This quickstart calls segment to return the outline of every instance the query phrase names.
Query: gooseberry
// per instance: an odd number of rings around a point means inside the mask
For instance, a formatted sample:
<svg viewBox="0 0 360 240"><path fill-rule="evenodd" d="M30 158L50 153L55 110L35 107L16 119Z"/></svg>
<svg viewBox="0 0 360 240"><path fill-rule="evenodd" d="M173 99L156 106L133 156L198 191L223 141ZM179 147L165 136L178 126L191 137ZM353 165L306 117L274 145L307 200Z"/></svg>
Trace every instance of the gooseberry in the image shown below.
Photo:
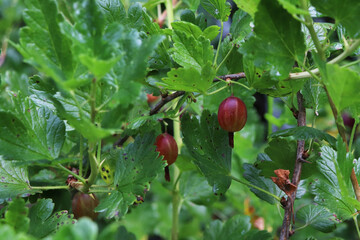
<svg viewBox="0 0 360 240"><path fill-rule="evenodd" d="M175 162L177 158L178 154L178 148L177 144L175 140L171 135L167 133L164 133L157 136L155 146L156 144L156 151L158 151L163 158L164 161L167 161L168 166L166 166L165 169L165 179L170 182L169 166Z"/></svg>
<svg viewBox="0 0 360 240"><path fill-rule="evenodd" d="M233 138L233 133L239 131L245 126L247 119L247 111L246 106L243 101L239 98L232 96L231 96L222 101L222 102L219 107L218 112L218 122L222 129L229 132L229 144L232 148L234 147Z"/></svg>
<svg viewBox="0 0 360 240"><path fill-rule="evenodd" d="M99 201L95 195L96 194L86 194L81 192L77 192L73 198L72 203L72 210L75 218L78 219L78 218L86 216L94 220L97 218L98 214L93 210L98 206L99 202Z"/></svg>

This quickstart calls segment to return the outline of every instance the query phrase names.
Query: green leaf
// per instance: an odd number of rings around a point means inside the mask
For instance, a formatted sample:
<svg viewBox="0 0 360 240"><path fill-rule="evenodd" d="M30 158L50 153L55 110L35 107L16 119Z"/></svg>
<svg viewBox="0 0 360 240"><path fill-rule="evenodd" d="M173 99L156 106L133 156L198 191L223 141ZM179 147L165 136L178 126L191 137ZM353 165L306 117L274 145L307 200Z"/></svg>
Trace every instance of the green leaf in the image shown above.
<svg viewBox="0 0 360 240"><path fill-rule="evenodd" d="M316 162L319 170L323 176L319 179L315 179L311 186L312 193L316 196L314 200L320 205L327 207L331 212L336 214L338 219L348 219L352 217L358 206L358 202L354 199L354 195L350 181L349 182L350 177L344 178L346 177L342 175L342 171L339 167L339 160L344 160L342 156L338 159L337 153L331 148L327 146L322 146L321 158ZM347 164L347 165L351 172L352 165Z"/></svg>
<svg viewBox="0 0 360 240"><path fill-rule="evenodd" d="M66 37L60 31L59 23L64 21L63 16L58 12L57 3L53 0L30 0L26 2L27 6L27 10L24 11L24 19L27 25L27 27L22 28L20 32L20 44L15 46L20 53L24 56L25 61L36 67L41 72L43 72L52 77L58 82L66 81L66 79L72 79L76 65L73 60L70 47L70 43Z"/></svg>
<svg viewBox="0 0 360 240"><path fill-rule="evenodd" d="M30 234L39 238L43 238L57 231L63 227L70 224L73 224L77 221L73 219L73 215L67 213L69 212L65 210L54 213L51 217L55 205L52 201L52 199L39 199L37 203L33 206L30 209L29 215L30 219L30 225L29 234Z"/></svg>
<svg viewBox="0 0 360 240"><path fill-rule="evenodd" d="M336 139L332 136L322 131L315 128L304 126L299 126L301 127L290 128L273 132L270 137L274 138L279 137L292 137L297 140L309 140L313 139L324 140L328 142L331 146L336 147Z"/></svg>
<svg viewBox="0 0 360 240"><path fill-rule="evenodd" d="M300 0L278 0L278 1L289 13L293 15L298 14L305 15L309 15L309 13L308 11L298 7L299 5L300 7Z"/></svg>
<svg viewBox="0 0 360 240"><path fill-rule="evenodd" d="M159 85L162 85L167 88L173 90L185 91L190 92L195 92L206 93L207 89L210 87L213 80L215 76L215 69L212 67L210 62L208 62L199 73L195 68L183 68L173 69L167 73L169 77L161 79L163 83L159 83Z"/></svg>
<svg viewBox="0 0 360 240"><path fill-rule="evenodd" d="M25 201L21 198L16 198L10 203L6 213L5 214L5 219L6 223L12 226L16 232L27 232L29 228L29 223L30 221L28 217L27 218L28 213L28 209L25 205Z"/></svg>
<svg viewBox="0 0 360 240"><path fill-rule="evenodd" d="M274 170L279 169L284 169L290 171L290 180L292 176L295 163L296 158L297 146L297 142L293 140L284 139L280 138L276 138L269 141L268 145L264 151L267 154L259 154L258 159L255 165L257 168L262 170L261 175L268 177L275 176ZM303 165L302 174L302 179L307 178L313 174L316 169L310 164L306 164L308 165Z"/></svg>
<svg viewBox="0 0 360 240"><path fill-rule="evenodd" d="M199 5L200 5L200 0L184 0L184 4L185 2L188 6L190 10L195 11L197 10Z"/></svg>
<svg viewBox="0 0 360 240"><path fill-rule="evenodd" d="M204 239L210 240L227 239L235 239L254 240L258 239L267 240L271 239L271 234L266 231L261 231L253 229L251 231L250 228L251 228L250 217L246 216L236 215L228 220L224 223L218 220L211 222L204 235Z"/></svg>
<svg viewBox="0 0 360 240"><path fill-rule="evenodd" d="M260 175L261 170L257 169L253 165L245 163L246 164L243 164L244 171L243 175L246 180L250 183L275 195L280 197L284 194L282 192L270 178L266 178ZM254 188L250 188L250 189L256 196L265 201L271 204L279 203L276 199L269 195L265 193Z"/></svg>
<svg viewBox="0 0 360 240"><path fill-rule="evenodd" d="M205 37L206 38L210 40L211 41L215 39L220 32L220 27L216 25L211 25L213 26L210 26L205 29L204 28L203 34Z"/></svg>
<svg viewBox="0 0 360 240"><path fill-rule="evenodd" d="M2 127L0 130L0 153L5 159L18 160L23 160L56 159L59 155L65 139L65 123L55 115L52 111L45 107L38 108L29 98L24 98L15 94L13 98L16 109L16 117L14 114L7 112L0 112L0 124Z"/></svg>
<svg viewBox="0 0 360 240"><path fill-rule="evenodd" d="M357 89L360 83L360 77L358 73L352 70L346 68L342 68L335 64L326 64L326 74L324 82L331 97L338 111L341 111L346 108L351 106L360 104L360 93Z"/></svg>
<svg viewBox="0 0 360 240"><path fill-rule="evenodd" d="M230 14L231 9L230 8L230 4L225 1L227 0L201 0L200 2L203 8L214 17L219 20L223 22L225 22L227 21Z"/></svg>
<svg viewBox="0 0 360 240"><path fill-rule="evenodd" d="M136 240L136 238L134 234L127 231L127 230L124 226L120 226L121 223L117 222L113 222L115 223L110 224L104 229L100 232L98 239L99 240L107 240L111 239L124 240Z"/></svg>
<svg viewBox="0 0 360 240"><path fill-rule="evenodd" d="M320 107L326 104L328 100L327 99L326 93L323 87L319 86L317 81L313 79L309 79L304 85L304 87L301 92L303 95L305 103L306 108L311 108L313 109L315 114L318 115L318 114Z"/></svg>
<svg viewBox="0 0 360 240"><path fill-rule="evenodd" d="M154 138L155 140L155 132L150 132L136 138L134 143L128 145L126 148L113 150L106 158L107 160L115 162L116 169L113 183L117 190L114 191L102 201L96 209L99 212L105 212L107 217L122 216L128 211L128 206L134 203L138 195L144 196L144 189L148 189L149 182L151 182L155 177L163 171L164 163L158 156L159 153L155 151Z"/></svg>
<svg viewBox="0 0 360 240"><path fill-rule="evenodd" d="M92 221L88 218L81 218L76 224L64 226L54 235L52 239L55 240L71 239L74 240L96 240L97 238L98 232L98 228L97 224Z"/></svg>
<svg viewBox="0 0 360 240"><path fill-rule="evenodd" d="M230 174L231 170L231 149L228 143L228 134L219 127L216 114L211 115L209 111L203 111L200 121L200 123L195 117L191 118L186 114L182 119L182 123L181 127L184 138L183 140L187 148L194 159L194 162L200 170L205 176L208 182L212 186L214 194L224 194L230 186L231 182Z"/></svg>
<svg viewBox="0 0 360 240"><path fill-rule="evenodd" d="M295 61L302 62L304 58L305 48L303 33L301 31L301 24L296 20L284 9L275 1L262 0L259 5L255 17L255 29L254 27L255 36L251 37L243 46L240 50L245 56L254 59L254 65L256 66L270 71L271 77L275 79L283 79L287 78L293 66Z"/></svg>
<svg viewBox="0 0 360 240"><path fill-rule="evenodd" d="M200 28L196 25L192 23L183 21L179 21L171 23L171 25L176 32L183 32L187 35L189 36L193 36L196 39L198 39L203 33Z"/></svg>
<svg viewBox="0 0 360 240"><path fill-rule="evenodd" d="M173 37L174 44L174 48L172 56L175 62L182 66L186 68L193 68L200 72L201 70L207 63L212 61L214 56L213 49L211 45L209 40L204 38L205 37L200 37L196 38L188 33L189 32L179 31L175 30Z"/></svg>
<svg viewBox="0 0 360 240"><path fill-rule="evenodd" d="M251 16L245 12L240 9L238 10L237 10L233 16L232 21L232 23L230 27L230 34L231 32L233 38L238 45L239 43L244 42L246 37L251 33L252 29L251 24L250 24L253 20Z"/></svg>
<svg viewBox="0 0 360 240"><path fill-rule="evenodd" d="M336 224L335 223L332 219L333 217L331 213L325 208L321 206L317 205L311 205L306 205L296 212L296 219L297 219L303 222L307 226L311 226L316 229L322 232L328 233L332 231L336 228Z"/></svg>
<svg viewBox="0 0 360 240"><path fill-rule="evenodd" d="M193 202L194 204L208 205L214 201L215 197L212 192L205 178L201 176L198 172L192 171L188 171L183 173L182 174L180 180L179 186L179 190L181 195L184 200Z"/></svg>
<svg viewBox="0 0 360 240"><path fill-rule="evenodd" d="M346 28L346 29L353 38L360 38L360 22L358 21L358 17L360 14L360 2L356 0L330 1L332 0L311 0L312 5L319 11L330 17L335 18L336 23L339 23Z"/></svg>
<svg viewBox="0 0 360 240"><path fill-rule="evenodd" d="M116 22L120 22L124 20L126 17L126 12L124 6L120 0L99 0L97 1L103 12L108 23Z"/></svg>
<svg viewBox="0 0 360 240"><path fill-rule="evenodd" d="M16 232L11 226L3 224L1 224L0 227L1 236L3 239L20 240L34 240L37 238L33 238L33 237L22 232Z"/></svg>
<svg viewBox="0 0 360 240"><path fill-rule="evenodd" d="M27 168L15 165L15 161L7 161L0 159L0 202L3 202L3 200L10 200L15 197L20 195L24 196L38 192L39 191L32 190L29 183Z"/></svg>
<svg viewBox="0 0 360 240"><path fill-rule="evenodd" d="M235 0L234 2L237 4L238 8L243 10L249 14L252 18L254 18L258 8L258 4L260 3L260 0Z"/></svg>

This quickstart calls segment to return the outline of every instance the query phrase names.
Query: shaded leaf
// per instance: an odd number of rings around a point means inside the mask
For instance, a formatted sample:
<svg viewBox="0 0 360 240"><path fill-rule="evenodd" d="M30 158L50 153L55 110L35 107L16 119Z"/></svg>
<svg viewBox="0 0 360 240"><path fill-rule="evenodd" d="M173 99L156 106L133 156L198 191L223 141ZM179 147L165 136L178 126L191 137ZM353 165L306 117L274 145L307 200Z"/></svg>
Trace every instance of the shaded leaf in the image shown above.
<svg viewBox="0 0 360 240"><path fill-rule="evenodd" d="M55 205L52 201L52 199L39 199L35 205L31 207L29 212L30 222L30 226L29 233L36 237L41 238L45 237L57 231L63 227L70 224L73 224L77 221L73 219L73 214L68 214L67 210L60 211L52 214Z"/></svg>
<svg viewBox="0 0 360 240"><path fill-rule="evenodd" d="M272 139L274 137L290 137L290 136L296 139L297 140L309 140L313 139L324 140L328 142L331 146L335 147L336 145L336 139L332 136L322 131L315 128L304 126L299 126L301 127L290 128L273 132L271 135Z"/></svg>
<svg viewBox="0 0 360 240"><path fill-rule="evenodd" d="M305 45L302 39L304 39L301 30L301 24L296 20L284 9L275 1L261 1L255 16L255 29L254 27L255 36L251 37L243 46L240 50L247 57L254 59L254 65L270 71L271 77L275 79L283 79L287 78L293 66L295 61L303 62L305 50Z"/></svg>
<svg viewBox="0 0 360 240"><path fill-rule="evenodd" d="M194 160L194 162L200 170L205 176L208 182L212 187L215 194L223 194L230 186L231 182L231 178L229 177L231 169L231 149L228 144L228 133L222 130L219 126L216 114L211 115L209 111L203 111L200 121L200 123L195 117L191 118L186 114L182 119L182 123L181 127L184 138L183 140L186 146Z"/></svg>
<svg viewBox="0 0 360 240"><path fill-rule="evenodd" d="M85 240L83 239L92 240L96 240L98 235L98 228L97 224L93 222L88 218L81 218L76 224L64 226L53 236L53 240L61 240L65 239L80 240Z"/></svg>
<svg viewBox="0 0 360 240"><path fill-rule="evenodd" d="M316 229L323 232L327 233L333 231L336 227L336 225L333 219L333 215L325 208L321 206L317 205L308 205L303 207L296 212L296 219L297 219L305 223L305 225L311 226Z"/></svg>
<svg viewBox="0 0 360 240"><path fill-rule="evenodd" d="M360 2L356 0L330 1L332 0L311 0L312 5L319 11L330 17L335 18L336 22L340 24L345 27L352 37L356 38L360 38L360 23L358 17L360 14Z"/></svg>
<svg viewBox="0 0 360 240"><path fill-rule="evenodd" d="M201 0L200 2L204 9L214 17L219 20L223 22L225 22L227 21L230 14L231 9L230 8L230 4L225 0Z"/></svg>
<svg viewBox="0 0 360 240"><path fill-rule="evenodd" d="M111 194L101 201L99 205L95 210L99 212L105 212L107 217L121 216L126 214L129 205L133 204L137 196L144 196L148 188L149 182L153 180L157 175L163 172L164 163L158 156L158 152L156 152L154 143L155 139L155 132L147 133L142 136L136 137L135 142L126 146L126 148L113 150L107 157L106 155L107 160L115 162L115 173L113 186L114 185L117 190L112 191Z"/></svg>
<svg viewBox="0 0 360 240"><path fill-rule="evenodd" d="M16 117L14 114L7 112L0 112L0 125L2 126L0 129L0 153L5 159L18 160L23 160L56 159L59 155L65 139L65 126L64 122L46 107L42 107L38 108L30 98L24 98L15 94L13 98L16 109Z"/></svg>
<svg viewBox="0 0 360 240"><path fill-rule="evenodd" d="M16 166L14 161L7 161L0 159L0 202L3 202L5 200L10 200L15 197L20 195L23 196L33 194L39 191L32 190L29 183L28 174L27 168L22 166Z"/></svg>
<svg viewBox="0 0 360 240"><path fill-rule="evenodd" d="M360 77L358 73L349 69L345 68L341 68L340 66L333 64L326 64L326 73L325 77L324 82L331 97L339 112L347 107L348 107L360 104L360 92L358 91L358 87L360 83Z"/></svg>
<svg viewBox="0 0 360 240"><path fill-rule="evenodd" d="M283 195L281 191L274 183L271 179L260 176L261 171L250 164L243 164L244 172L243 174L244 178L252 184L273 194L280 197ZM251 188L251 190L256 196L265 201L271 204L274 204L278 202L275 198L254 188Z"/></svg>
<svg viewBox="0 0 360 240"><path fill-rule="evenodd" d="M21 198L17 198L10 202L10 203L6 213L5 212L5 216L4 221L5 219L6 223L13 227L16 232L27 232L29 228L29 223L30 221L28 217L27 218L28 213L28 209L25 205L25 201Z"/></svg>

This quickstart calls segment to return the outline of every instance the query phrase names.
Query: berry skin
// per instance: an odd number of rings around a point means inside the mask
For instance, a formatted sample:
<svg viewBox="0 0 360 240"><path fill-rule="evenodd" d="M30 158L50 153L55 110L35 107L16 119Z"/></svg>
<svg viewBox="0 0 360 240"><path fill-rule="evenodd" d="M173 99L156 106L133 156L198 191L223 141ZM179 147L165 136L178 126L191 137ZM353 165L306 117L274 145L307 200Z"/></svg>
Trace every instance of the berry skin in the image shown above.
<svg viewBox="0 0 360 240"><path fill-rule="evenodd" d="M155 102L159 99L159 96L155 96L151 93L152 94L147 94L147 101L150 105L151 104Z"/></svg>
<svg viewBox="0 0 360 240"><path fill-rule="evenodd" d="M243 101L237 97L231 96L222 101L222 102L219 107L218 112L218 122L222 129L229 132L229 143L232 148L233 148L233 133L237 131L239 131L245 126L247 118L247 110L245 105Z"/></svg>
<svg viewBox="0 0 360 240"><path fill-rule="evenodd" d="M94 209L98 206L99 202L98 198L93 194L87 194L79 192L78 191L73 198L72 203L72 210L75 218L78 219L78 218L86 216L94 220L97 218L98 214L94 212Z"/></svg>
<svg viewBox="0 0 360 240"><path fill-rule="evenodd" d="M168 165L168 166L165 167L165 177L166 181L170 181L169 165L173 164L176 160L178 155L178 148L177 144L175 140L171 135L167 133L164 133L157 136L155 146L156 144L156 151L158 151L163 158L164 161L167 161Z"/></svg>
<svg viewBox="0 0 360 240"><path fill-rule="evenodd" d="M175 140L171 135L167 133L164 133L157 136L156 141L156 151L158 151L162 157L163 156L164 156L163 160L166 160L168 164L169 165L173 164L176 160L178 155L178 148L177 144Z"/></svg>

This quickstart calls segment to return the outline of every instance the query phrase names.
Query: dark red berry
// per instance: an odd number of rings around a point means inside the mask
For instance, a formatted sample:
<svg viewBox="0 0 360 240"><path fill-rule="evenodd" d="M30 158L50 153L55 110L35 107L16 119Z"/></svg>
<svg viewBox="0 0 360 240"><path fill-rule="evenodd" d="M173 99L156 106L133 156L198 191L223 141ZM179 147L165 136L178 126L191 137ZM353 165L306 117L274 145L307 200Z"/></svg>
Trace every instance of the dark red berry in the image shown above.
<svg viewBox="0 0 360 240"><path fill-rule="evenodd" d="M156 144L156 151L158 151L163 158L164 161L167 161L168 164L169 165L165 167L165 179L170 182L169 170L168 166L174 163L176 161L178 154L178 148L177 144L175 140L171 135L167 133L160 134L162 135L157 136L155 146Z"/></svg>
<svg viewBox="0 0 360 240"><path fill-rule="evenodd" d="M79 192L77 193L76 193L72 201L72 208L74 216L77 219L86 216L94 220L97 218L98 214L99 213L95 213L94 209L98 206L99 202L98 198L93 194L87 194Z"/></svg>
<svg viewBox="0 0 360 240"><path fill-rule="evenodd" d="M247 118L247 111L246 106L242 100L236 97L232 96L231 96L222 101L222 102L219 107L218 112L218 121L222 129L229 132L229 143L232 148L233 148L233 133L237 131L239 131L245 126Z"/></svg>

